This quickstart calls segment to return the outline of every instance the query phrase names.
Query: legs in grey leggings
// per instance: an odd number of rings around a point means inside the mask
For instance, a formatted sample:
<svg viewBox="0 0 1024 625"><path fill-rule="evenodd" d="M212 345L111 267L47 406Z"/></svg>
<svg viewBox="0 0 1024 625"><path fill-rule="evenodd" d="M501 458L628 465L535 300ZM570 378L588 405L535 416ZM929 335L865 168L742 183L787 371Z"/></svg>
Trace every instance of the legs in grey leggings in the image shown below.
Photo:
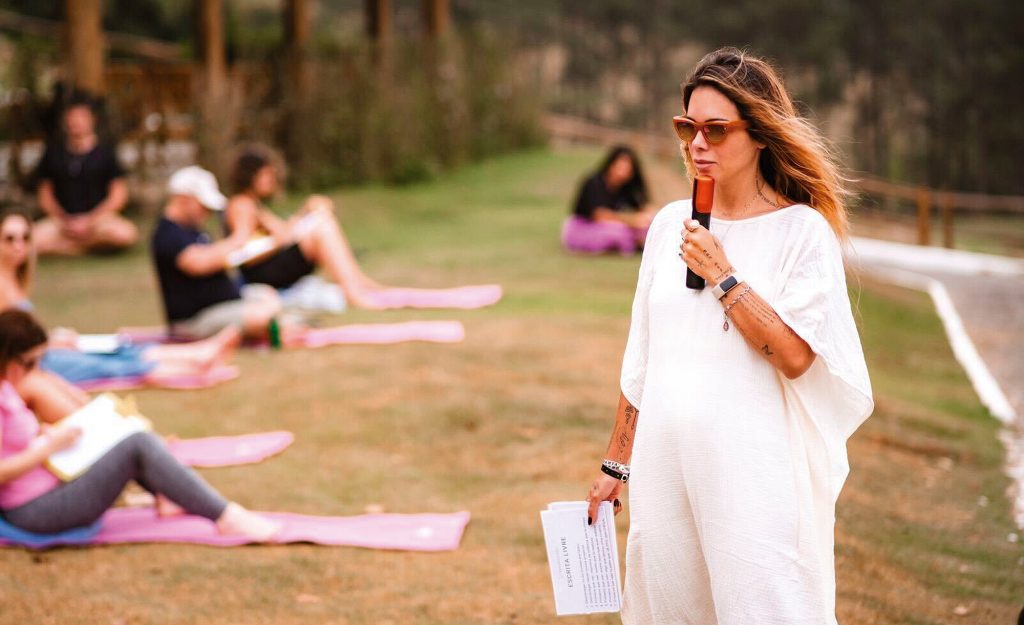
<svg viewBox="0 0 1024 625"><path fill-rule="evenodd" d="M90 524L99 518L115 501L127 483L133 480L152 493L165 496L189 513L215 520L224 512L227 502L192 470L182 465L173 457L160 439L150 432L139 432L130 436L111 449L84 474L75 480L64 484L17 508L4 512L4 517L15 526L38 533L52 533Z"/></svg>

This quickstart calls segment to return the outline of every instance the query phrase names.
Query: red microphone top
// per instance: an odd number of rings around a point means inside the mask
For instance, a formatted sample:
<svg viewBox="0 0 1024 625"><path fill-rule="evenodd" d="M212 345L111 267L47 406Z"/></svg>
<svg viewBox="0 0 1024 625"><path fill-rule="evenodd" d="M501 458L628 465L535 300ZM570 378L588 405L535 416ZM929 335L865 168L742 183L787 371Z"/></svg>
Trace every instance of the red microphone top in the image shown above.
<svg viewBox="0 0 1024 625"><path fill-rule="evenodd" d="M699 175L695 177L694 184L693 200L696 211L703 213L711 213L712 209L714 189L714 179L708 176Z"/></svg>

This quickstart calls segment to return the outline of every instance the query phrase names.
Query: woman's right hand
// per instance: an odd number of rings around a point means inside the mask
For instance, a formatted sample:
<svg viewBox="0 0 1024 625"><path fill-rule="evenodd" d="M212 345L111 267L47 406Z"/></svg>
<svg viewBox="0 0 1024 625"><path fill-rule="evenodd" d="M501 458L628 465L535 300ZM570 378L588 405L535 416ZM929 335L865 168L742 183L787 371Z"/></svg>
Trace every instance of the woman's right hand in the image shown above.
<svg viewBox="0 0 1024 625"><path fill-rule="evenodd" d="M624 483L602 472L597 477L594 481L586 498L589 505L588 510L588 524L591 525L597 522L599 506L602 501L608 501L613 503L613 510L616 515L622 510L621 503L617 504L619 495Z"/></svg>
<svg viewBox="0 0 1024 625"><path fill-rule="evenodd" d="M78 426L66 425L60 425L48 428L45 434L47 450L49 455L61 451L70 447L78 440L82 433L82 429Z"/></svg>

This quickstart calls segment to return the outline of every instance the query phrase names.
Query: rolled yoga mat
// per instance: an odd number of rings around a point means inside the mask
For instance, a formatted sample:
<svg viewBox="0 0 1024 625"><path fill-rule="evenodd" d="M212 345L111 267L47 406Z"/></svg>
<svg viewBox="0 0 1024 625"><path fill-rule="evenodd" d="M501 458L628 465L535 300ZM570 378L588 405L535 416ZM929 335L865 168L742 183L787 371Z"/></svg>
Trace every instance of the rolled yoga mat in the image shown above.
<svg viewBox="0 0 1024 625"><path fill-rule="evenodd" d="M458 548L464 530L470 519L470 512L464 511L453 513L431 514L373 514L344 517L315 516L284 513L259 513L284 525L271 544L308 543L335 546L350 546L374 549L417 551L452 551ZM116 508L107 512L96 525L51 535L29 534L0 520L0 546L22 546L39 549L51 547L138 543L183 543L225 547L247 544L253 542L243 537L219 534L213 522L201 517L186 515L167 518L159 518L152 508L136 509Z"/></svg>

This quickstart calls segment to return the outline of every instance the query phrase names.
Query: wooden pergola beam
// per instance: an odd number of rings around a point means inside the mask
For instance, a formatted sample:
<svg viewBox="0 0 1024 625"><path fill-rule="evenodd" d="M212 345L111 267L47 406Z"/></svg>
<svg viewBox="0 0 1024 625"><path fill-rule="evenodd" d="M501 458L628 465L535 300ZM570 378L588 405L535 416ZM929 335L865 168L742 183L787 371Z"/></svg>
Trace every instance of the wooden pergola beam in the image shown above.
<svg viewBox="0 0 1024 625"><path fill-rule="evenodd" d="M181 50L178 45L152 38L116 32L105 32L105 39L110 49L145 58L173 61L181 59ZM20 14L7 10L0 10L0 30L27 34L39 37L57 38L62 36L66 28L64 22Z"/></svg>

